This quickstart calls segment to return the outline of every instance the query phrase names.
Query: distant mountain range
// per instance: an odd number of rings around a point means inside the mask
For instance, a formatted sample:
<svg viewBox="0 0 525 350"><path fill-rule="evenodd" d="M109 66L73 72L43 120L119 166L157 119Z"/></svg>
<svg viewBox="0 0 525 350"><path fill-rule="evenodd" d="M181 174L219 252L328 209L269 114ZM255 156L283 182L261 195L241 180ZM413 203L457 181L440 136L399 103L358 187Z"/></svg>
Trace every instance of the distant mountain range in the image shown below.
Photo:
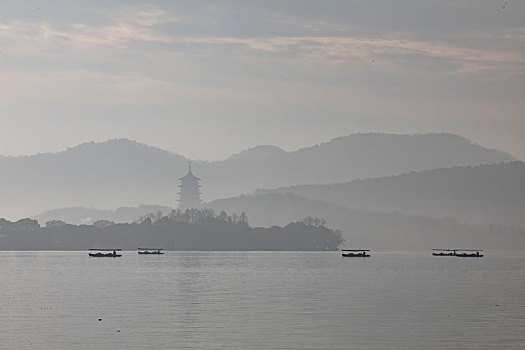
<svg viewBox="0 0 525 350"><path fill-rule="evenodd" d="M307 216L318 216L327 220L329 224L343 230L348 243L359 246L370 246L386 249L422 249L432 247L466 247L474 245L484 248L525 249L525 163L520 161L515 162L487 165L445 168L372 179L356 180L339 184L293 186L271 190L258 190L252 195L212 201L208 206L216 210L236 211L244 210L254 225L270 225Z"/></svg>
<svg viewBox="0 0 525 350"><path fill-rule="evenodd" d="M358 210L353 210L341 205L315 200L292 194L269 193L224 199L213 201L207 205L217 211L238 212L242 209L247 215L251 226L260 226L281 225L290 220L298 220L307 216L319 217L325 219L330 227L342 229L348 247L382 249L390 250L423 249L446 247L476 247L476 249L525 249L525 227L517 225L474 225L462 223L454 219L402 214L398 212L378 212Z"/></svg>
<svg viewBox="0 0 525 350"><path fill-rule="evenodd" d="M355 179L395 175L415 171L447 167L486 164L513 161L513 157L505 153L476 145L459 136L448 134L402 135L379 134L357 134L334 139L328 142L291 152L287 152L274 146L260 146L244 151L225 160L211 162L193 161L193 172L202 179L202 190L205 201L252 192L259 188L271 188L307 184L325 184L347 182ZM187 159L180 155L124 139L98 143L89 143L70 148L62 152L20 157L0 157L0 217L19 218L53 208L78 207L116 208L122 206L136 206L142 203L153 203L165 206L176 206L178 179L187 172Z"/></svg>
<svg viewBox="0 0 525 350"><path fill-rule="evenodd" d="M311 200L318 200L340 205L352 210L379 212L396 212L408 215L422 215L430 217L452 218L469 224L518 225L525 226L525 162L515 161L509 163L437 169L394 176L371 179L357 180L339 184L293 186L271 190L260 190L255 194L292 194L302 196Z"/></svg>

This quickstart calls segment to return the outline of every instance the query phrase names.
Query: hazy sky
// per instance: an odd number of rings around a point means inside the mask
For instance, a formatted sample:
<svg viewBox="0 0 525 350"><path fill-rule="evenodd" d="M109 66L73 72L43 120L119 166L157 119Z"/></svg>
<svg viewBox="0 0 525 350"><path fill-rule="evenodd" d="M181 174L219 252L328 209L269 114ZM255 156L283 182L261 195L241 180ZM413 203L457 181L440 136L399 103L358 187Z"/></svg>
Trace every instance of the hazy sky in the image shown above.
<svg viewBox="0 0 525 350"><path fill-rule="evenodd" d="M0 155L17 155L59 150L87 141L125 137L199 159L220 159L257 144L274 144L289 150L357 132L421 133L446 131L460 134L482 145L507 151L525 160L525 1L476 0L472 1L375 0L353 1L109 1L57 1L0 1Z"/></svg>

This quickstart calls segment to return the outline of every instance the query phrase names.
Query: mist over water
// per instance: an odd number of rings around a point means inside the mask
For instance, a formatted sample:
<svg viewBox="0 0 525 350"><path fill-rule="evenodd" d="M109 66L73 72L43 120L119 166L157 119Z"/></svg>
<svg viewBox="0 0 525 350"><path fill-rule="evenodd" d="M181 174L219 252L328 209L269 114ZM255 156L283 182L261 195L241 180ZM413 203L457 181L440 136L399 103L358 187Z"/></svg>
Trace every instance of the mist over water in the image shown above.
<svg viewBox="0 0 525 350"><path fill-rule="evenodd" d="M525 256L521 253L486 252L485 258L432 257L428 251L412 253L372 252L372 258L342 258L339 252L168 252L163 256L140 256L134 251L125 251L122 258L89 258L86 251L70 252L0 252L0 262L2 310L0 314L0 347L7 349L87 349L92 347L138 349L150 348L169 349L437 349L524 349L525 342Z"/></svg>

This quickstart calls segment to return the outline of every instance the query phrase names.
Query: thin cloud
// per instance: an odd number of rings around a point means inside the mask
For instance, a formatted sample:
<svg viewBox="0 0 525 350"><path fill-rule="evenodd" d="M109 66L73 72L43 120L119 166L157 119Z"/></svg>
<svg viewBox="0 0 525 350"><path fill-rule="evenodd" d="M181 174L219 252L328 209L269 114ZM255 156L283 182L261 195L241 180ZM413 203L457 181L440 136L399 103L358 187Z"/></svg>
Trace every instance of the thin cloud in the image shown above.
<svg viewBox="0 0 525 350"><path fill-rule="evenodd" d="M30 44L36 44L36 48L49 48L57 45L78 48L83 48L97 46L106 46L121 47L132 41L168 43L173 42L170 37L154 30L155 25L162 23L175 21L176 19L167 17L163 11L158 10L142 11L118 15L113 18L110 24L99 26L83 23L71 23L67 29L55 29L51 23L43 22L13 21L9 23L0 23L0 38L9 42L8 48L31 50L36 49Z"/></svg>
<svg viewBox="0 0 525 350"><path fill-rule="evenodd" d="M446 44L410 40L336 37L278 37L262 39L255 38L213 37L199 38L185 38L184 42L213 45L243 45L255 50L271 53L286 53L298 56L302 63L316 64L321 63L332 65L358 61L368 63L378 56L386 57L386 62L382 62L384 68L389 66L388 55L418 55L455 62L459 67L456 73L473 73L483 71L506 71L506 65L512 65L512 74L523 73L525 60L523 53L512 51L499 51L467 48Z"/></svg>
<svg viewBox="0 0 525 350"><path fill-rule="evenodd" d="M525 38L525 27L518 27L514 28L510 28L503 32L481 32L467 33L461 36L468 39L489 39L501 41L505 40L507 44L509 40L514 41L521 43Z"/></svg>

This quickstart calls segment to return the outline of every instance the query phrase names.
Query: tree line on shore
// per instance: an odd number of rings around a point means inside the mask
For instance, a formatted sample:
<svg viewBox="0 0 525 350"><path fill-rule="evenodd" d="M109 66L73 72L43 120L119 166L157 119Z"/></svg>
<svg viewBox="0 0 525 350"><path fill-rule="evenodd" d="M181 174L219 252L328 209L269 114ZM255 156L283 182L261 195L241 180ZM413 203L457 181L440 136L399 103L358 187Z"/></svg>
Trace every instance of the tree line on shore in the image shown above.
<svg viewBox="0 0 525 350"><path fill-rule="evenodd" d="M310 217L284 226L260 227L250 227L246 213L230 215L223 211L217 213L211 209L189 209L184 211L177 209L165 214L160 212L143 216L133 223L116 223L102 219L90 225L73 225L57 220L48 221L43 227L33 219L23 219L16 222L0 219L0 250L82 250L92 248L110 248L135 249L140 246L159 247L169 250L307 250L315 251L336 250L344 243L342 232L326 227L324 220Z"/></svg>

